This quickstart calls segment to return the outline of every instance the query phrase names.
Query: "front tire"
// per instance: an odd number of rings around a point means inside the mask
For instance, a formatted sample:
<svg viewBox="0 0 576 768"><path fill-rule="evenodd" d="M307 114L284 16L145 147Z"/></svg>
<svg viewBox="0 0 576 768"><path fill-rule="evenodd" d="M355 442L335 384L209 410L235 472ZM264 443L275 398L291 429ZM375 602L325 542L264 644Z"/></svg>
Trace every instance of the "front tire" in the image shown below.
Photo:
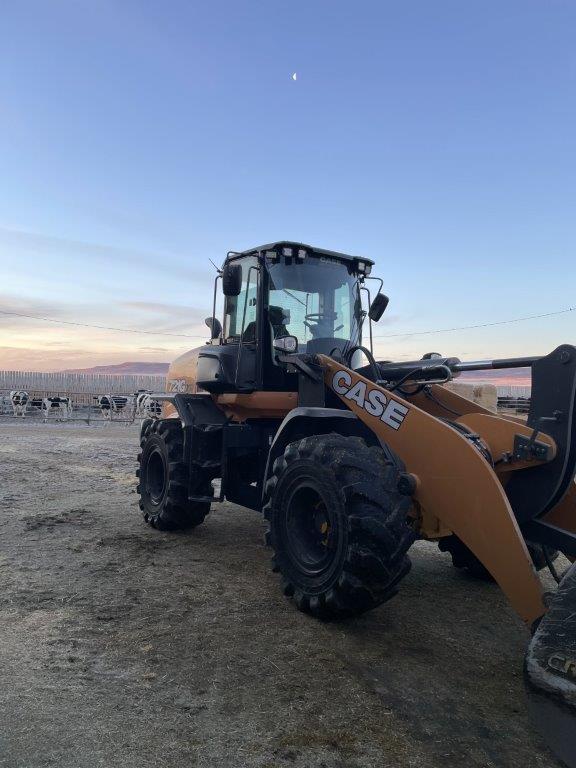
<svg viewBox="0 0 576 768"><path fill-rule="evenodd" d="M141 451L138 456L139 467L136 472L139 482L137 489L140 499L139 505L146 522L156 529L167 531L182 530L196 527L203 522L210 509L210 502L192 502L188 501L189 470L183 459L183 435L181 423L176 419L162 419L155 421L151 420L144 423L140 445ZM211 484L201 490L203 495L212 496L213 490Z"/></svg>
<svg viewBox="0 0 576 768"><path fill-rule="evenodd" d="M273 569L282 573L285 595L293 598L298 608L322 619L337 619L363 613L387 601L397 592L397 584L410 570L410 561L406 554L415 537L407 521L412 500L397 490L402 468L379 448L367 446L361 438L330 434L310 437L288 445L273 467L273 473L266 486L264 514L269 524L266 541L274 551Z"/></svg>

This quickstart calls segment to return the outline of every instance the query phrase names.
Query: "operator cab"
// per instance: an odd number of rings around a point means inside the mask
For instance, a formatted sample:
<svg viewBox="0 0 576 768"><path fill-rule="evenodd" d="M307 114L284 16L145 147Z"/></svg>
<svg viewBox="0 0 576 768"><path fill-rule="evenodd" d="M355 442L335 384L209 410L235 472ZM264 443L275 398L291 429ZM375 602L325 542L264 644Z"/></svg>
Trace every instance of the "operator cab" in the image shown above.
<svg viewBox="0 0 576 768"><path fill-rule="evenodd" d="M292 242L284 241L257 247L241 253L229 253L221 273L216 280L214 298L220 276L225 297L222 325L215 317L215 300L213 317L206 319L213 337L209 347L201 350L198 361L198 386L210 392L244 392L258 390L293 390L297 388L296 376L288 372L277 360L280 349L291 353L336 355L344 353L347 348L361 344L363 320L366 314L362 307L362 290L371 298L365 280L369 277L373 261Z"/></svg>

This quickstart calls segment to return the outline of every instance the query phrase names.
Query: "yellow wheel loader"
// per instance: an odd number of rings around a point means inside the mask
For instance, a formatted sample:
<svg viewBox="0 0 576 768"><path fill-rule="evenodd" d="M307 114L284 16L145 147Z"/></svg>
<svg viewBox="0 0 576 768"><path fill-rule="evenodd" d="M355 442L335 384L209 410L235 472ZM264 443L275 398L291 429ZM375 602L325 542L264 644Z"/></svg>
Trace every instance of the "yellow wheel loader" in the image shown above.
<svg viewBox="0 0 576 768"><path fill-rule="evenodd" d="M536 570L547 564L555 574L553 559L559 551L571 561L576 557L576 437L575 433L576 347L561 345L547 356L471 362L430 353L414 362L376 361L372 348L372 323L379 320L388 302L379 279L371 277L372 261L293 242L277 242L240 253L230 252L215 280L209 343L178 358L170 367L166 392L154 396L163 402L163 417L143 422L138 468L140 505L146 520L160 530L194 527L202 523L214 502L226 499L264 513L268 526L266 539L285 594L302 610L327 621L367 612L394 596L410 567L408 552L416 538L436 541L453 556L455 565L479 569L494 579L533 634L524 665L531 710L541 731L559 758L576 767L576 565L563 574L555 594L545 593ZM528 418L498 415L442 386L464 371L526 367L532 368L532 394ZM225 302L222 324L214 312L220 283Z"/></svg>

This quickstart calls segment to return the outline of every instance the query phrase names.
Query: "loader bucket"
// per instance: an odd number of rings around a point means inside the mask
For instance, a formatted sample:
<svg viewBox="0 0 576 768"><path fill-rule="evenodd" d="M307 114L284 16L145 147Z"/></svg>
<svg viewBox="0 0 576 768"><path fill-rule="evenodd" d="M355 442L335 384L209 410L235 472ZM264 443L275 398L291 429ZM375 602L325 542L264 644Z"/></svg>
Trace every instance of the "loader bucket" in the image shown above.
<svg viewBox="0 0 576 768"><path fill-rule="evenodd" d="M551 601L548 611L542 619L528 648L525 665L525 679L528 691L530 712L536 726L554 753L570 768L576 768L576 564L573 564L565 575Z"/></svg>

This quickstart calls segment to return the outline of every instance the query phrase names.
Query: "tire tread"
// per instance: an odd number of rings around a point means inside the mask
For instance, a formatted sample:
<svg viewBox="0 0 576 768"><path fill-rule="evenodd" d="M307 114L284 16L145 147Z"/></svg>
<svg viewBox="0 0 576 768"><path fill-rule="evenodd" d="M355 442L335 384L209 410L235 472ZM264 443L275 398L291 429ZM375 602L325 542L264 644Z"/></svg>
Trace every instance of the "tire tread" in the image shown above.
<svg viewBox="0 0 576 768"><path fill-rule="evenodd" d="M362 613L384 603L397 592L397 583L411 569L407 552L416 537L407 522L411 499L398 491L397 486L402 467L388 458L380 448L370 447L359 437L345 437L335 432L327 435L311 436L289 444L282 455L275 460L272 473L265 486L263 513L268 525L265 542L274 549L274 495L283 472L294 462L301 459L312 459L333 475L335 485L341 492L347 521L348 535L347 549L339 579L324 592L307 594L302 586L293 582L282 570L280 557L273 557L274 568L282 574L284 595L293 598L299 609L322 619L338 619Z"/></svg>

